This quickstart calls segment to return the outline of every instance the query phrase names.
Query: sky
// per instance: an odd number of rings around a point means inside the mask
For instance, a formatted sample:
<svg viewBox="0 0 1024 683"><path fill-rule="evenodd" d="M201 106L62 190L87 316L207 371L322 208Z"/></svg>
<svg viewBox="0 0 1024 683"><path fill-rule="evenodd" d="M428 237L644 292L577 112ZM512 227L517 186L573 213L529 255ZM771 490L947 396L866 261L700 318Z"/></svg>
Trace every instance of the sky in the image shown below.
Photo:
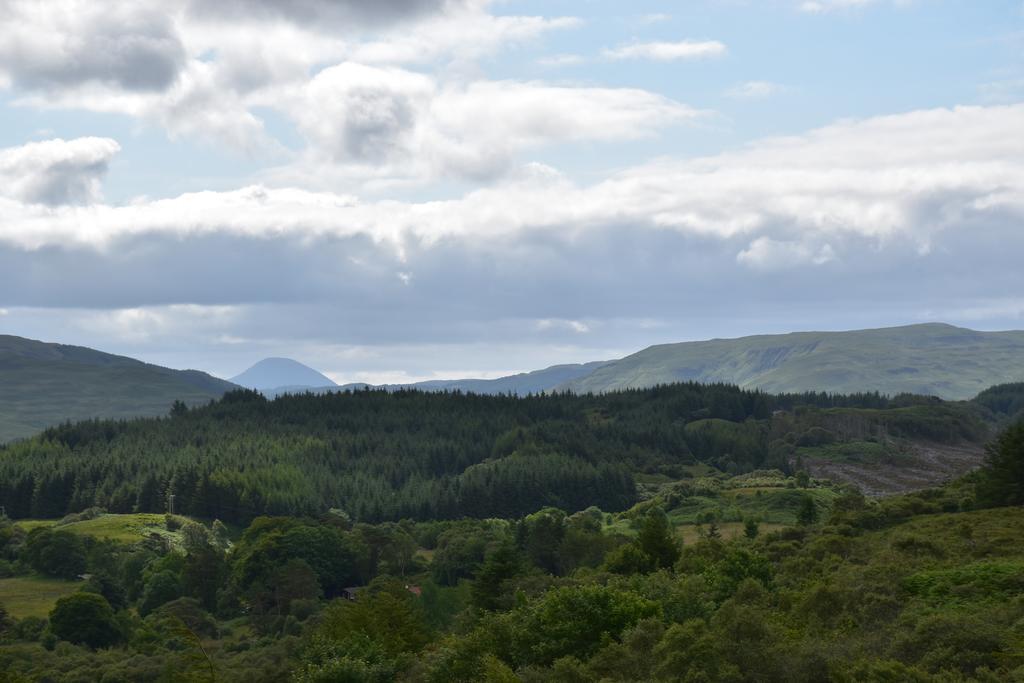
<svg viewBox="0 0 1024 683"><path fill-rule="evenodd" d="M492 377L559 364L616 358L657 343L804 330L841 330L940 321L984 330L1024 329L1024 1L1014 0L701 0L666 2L595 0L131 0L0 0L0 333L96 348L178 368L198 368L228 378L267 355L296 358L340 381L399 382L458 377Z"/></svg>

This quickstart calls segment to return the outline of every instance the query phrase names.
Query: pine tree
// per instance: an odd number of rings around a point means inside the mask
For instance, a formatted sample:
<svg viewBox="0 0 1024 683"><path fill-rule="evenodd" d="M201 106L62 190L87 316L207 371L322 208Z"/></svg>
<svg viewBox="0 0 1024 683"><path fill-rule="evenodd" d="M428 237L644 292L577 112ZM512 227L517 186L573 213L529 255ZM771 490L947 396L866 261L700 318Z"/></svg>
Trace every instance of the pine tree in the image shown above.
<svg viewBox="0 0 1024 683"><path fill-rule="evenodd" d="M638 546L646 555L650 557L658 568L672 568L680 555L679 545L674 537L667 517L661 509L655 508L648 512L638 535Z"/></svg>
<svg viewBox="0 0 1024 683"><path fill-rule="evenodd" d="M977 489L977 498L979 503L984 506L994 507L1024 504L1024 420L1005 430L987 450L987 459Z"/></svg>
<svg viewBox="0 0 1024 683"><path fill-rule="evenodd" d="M489 555L478 572L471 588L471 600L473 605L479 609L487 611L494 611L510 607L512 603L512 597L507 590L507 583L519 573L521 566L521 562L515 547L509 542L505 542Z"/></svg>
<svg viewBox="0 0 1024 683"><path fill-rule="evenodd" d="M818 510L813 498L809 495L803 495L797 514L797 522L802 526L809 526L815 523L818 518Z"/></svg>

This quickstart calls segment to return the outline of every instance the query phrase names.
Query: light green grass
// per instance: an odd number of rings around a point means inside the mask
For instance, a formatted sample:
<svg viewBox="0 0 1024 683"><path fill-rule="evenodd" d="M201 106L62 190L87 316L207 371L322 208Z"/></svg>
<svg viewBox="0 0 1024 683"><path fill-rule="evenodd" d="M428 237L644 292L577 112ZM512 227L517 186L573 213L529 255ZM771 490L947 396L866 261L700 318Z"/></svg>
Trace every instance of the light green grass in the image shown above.
<svg viewBox="0 0 1024 683"><path fill-rule="evenodd" d="M57 526L57 520L23 520L15 523L27 530L41 526L48 526L80 535L126 543L135 543L155 533L169 539L174 546L180 543L180 532L169 532L166 527L165 515L157 513L135 513L133 514L104 514L92 519ZM177 516L181 523L188 521L187 517Z"/></svg>
<svg viewBox="0 0 1024 683"><path fill-rule="evenodd" d="M723 491L716 496L693 496L685 498L680 504L668 512L669 520L677 526L704 522L708 521L708 513L714 515L716 523L731 522L741 522L749 517L766 524L791 525L796 523L799 509L805 495L811 496L817 505L820 513L823 517L838 494L830 488L743 488Z"/></svg>
<svg viewBox="0 0 1024 683"><path fill-rule="evenodd" d="M62 526L62 528L74 533L102 539L131 543L141 540L152 533L163 535L172 535L166 528L165 516L161 514L149 513L137 514L108 514L92 519Z"/></svg>
<svg viewBox="0 0 1024 683"><path fill-rule="evenodd" d="M38 519L30 520L16 520L16 525L24 529L26 532L38 527L52 527L60 520L52 520Z"/></svg>
<svg viewBox="0 0 1024 683"><path fill-rule="evenodd" d="M683 525L676 528L676 535L683 540L684 545L695 543L701 539L701 532L708 530L708 525ZM743 536L745 532L744 523L732 522L718 524L719 533L724 540L729 540ZM759 525L759 536L785 528L787 525L779 524L763 523Z"/></svg>
<svg viewBox="0 0 1024 683"><path fill-rule="evenodd" d="M84 581L69 581L39 577L17 577L13 578L0 579L0 602L12 616L19 619L31 616L45 618L53 608L57 600L76 591L83 585Z"/></svg>

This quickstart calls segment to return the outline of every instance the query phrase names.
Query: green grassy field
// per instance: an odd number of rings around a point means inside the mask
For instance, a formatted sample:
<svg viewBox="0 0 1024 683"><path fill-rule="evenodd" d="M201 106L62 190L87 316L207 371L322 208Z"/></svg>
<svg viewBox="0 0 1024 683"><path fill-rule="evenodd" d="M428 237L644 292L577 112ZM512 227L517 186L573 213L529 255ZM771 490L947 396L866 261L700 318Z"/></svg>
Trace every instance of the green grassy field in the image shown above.
<svg viewBox="0 0 1024 683"><path fill-rule="evenodd" d="M16 577L0 579L0 602L12 616L19 619L31 616L38 617L46 617L60 597L73 593L85 582L81 581L68 581L39 577Z"/></svg>
<svg viewBox="0 0 1024 683"><path fill-rule="evenodd" d="M73 533L106 540L112 540L127 543L135 543L155 533L170 540L173 546L180 544L180 533L166 530L165 514L149 513L137 513L133 514L104 514L92 519L59 525L60 529ZM27 530L41 526L56 526L59 520L18 520L16 524ZM188 521L188 517L176 516L182 523Z"/></svg>

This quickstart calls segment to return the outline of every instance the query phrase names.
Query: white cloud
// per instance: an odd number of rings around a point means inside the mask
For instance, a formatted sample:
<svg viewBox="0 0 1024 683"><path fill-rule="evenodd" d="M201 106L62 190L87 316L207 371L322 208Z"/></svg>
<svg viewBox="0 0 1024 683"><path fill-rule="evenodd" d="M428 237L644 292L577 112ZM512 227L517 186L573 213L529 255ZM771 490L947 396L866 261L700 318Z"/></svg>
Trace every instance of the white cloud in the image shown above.
<svg viewBox="0 0 1024 683"><path fill-rule="evenodd" d="M0 195L23 202L51 206L67 204L87 204L101 200L101 182L111 158L120 151L120 146L113 139L90 137L67 141L60 139L30 143L19 147L0 149Z"/></svg>
<svg viewBox="0 0 1024 683"><path fill-rule="evenodd" d="M798 5L800 10L807 13L820 14L834 11L856 9L865 7L876 4L884 0L805 0ZM908 5L915 0L890 0L897 5Z"/></svg>
<svg viewBox="0 0 1024 683"><path fill-rule="evenodd" d="M780 241L767 237L759 237L750 243L748 247L737 255L737 262L759 270L779 270L808 264L817 265L823 265L835 259L835 252L828 243L818 247L799 242Z"/></svg>
<svg viewBox="0 0 1024 683"><path fill-rule="evenodd" d="M411 71L346 63L323 70L310 84L293 114L308 140L314 162L327 159L336 164L352 166L353 176L423 178L442 176L492 178L509 168L519 151L546 144L578 141L635 139L647 136L666 126L694 120L702 114L685 105L638 89L557 86L541 82L483 81L447 85Z"/></svg>
<svg viewBox="0 0 1024 683"><path fill-rule="evenodd" d="M472 60L495 53L500 49L534 41L546 32L576 28L581 22L573 17L548 18L535 16L494 16L476 7L469 10L438 16L399 33L390 33L378 39L358 43L348 56L349 60L371 64L406 64L421 63L446 58L460 60Z"/></svg>
<svg viewBox="0 0 1024 683"><path fill-rule="evenodd" d="M729 97L736 99L760 99L767 98L785 91L785 87L779 84L768 81L757 80L742 83L730 89L726 94Z"/></svg>
<svg viewBox="0 0 1024 683"><path fill-rule="evenodd" d="M603 53L606 57L617 60L644 59L658 61L669 61L718 57L725 55L727 51L726 45L718 41L682 41L678 42L658 42L634 43L614 48L605 49Z"/></svg>
<svg viewBox="0 0 1024 683"><path fill-rule="evenodd" d="M127 91L151 91L164 89L175 81L186 60L186 54L172 18L155 3L119 2L96 3L85 0L54 0L42 3L25 0L2 0L0 8L4 18L0 25L0 71L9 81L44 90L59 89L87 84L99 84Z"/></svg>
<svg viewBox="0 0 1024 683"><path fill-rule="evenodd" d="M217 305L174 304L166 306L153 306L94 311L90 315L69 317L69 322L87 334L117 338L129 343L148 343L172 332L179 334L201 331L207 334L217 333L221 337L241 313L240 307Z"/></svg>
<svg viewBox="0 0 1024 683"><path fill-rule="evenodd" d="M196 138L251 154L283 155L283 147L270 138L257 112L260 107L287 114L323 107L325 117L338 105L306 98L325 66L344 64L420 65L448 63L444 79L455 84L476 79L471 61L534 40L546 32L578 26L577 18L491 14L489 0L390 0L372 3L318 0L299 3L249 2L200 3L187 0L117 0L107 3L68 0L40 3L25 0L0 0L0 87L15 87L15 102L24 106L84 110L124 114L165 129L171 136ZM350 111L350 120L361 114Z"/></svg>
<svg viewBox="0 0 1024 683"><path fill-rule="evenodd" d="M582 55L572 54L557 54L544 57L538 60L538 64L542 66L555 68L559 67L576 66L586 63L586 59Z"/></svg>
<svg viewBox="0 0 1024 683"><path fill-rule="evenodd" d="M558 319L545 318L536 321L535 326L538 331L559 330L565 330L580 334L584 334L591 331L591 325L583 321L567 319Z"/></svg>
<svg viewBox="0 0 1024 683"><path fill-rule="evenodd" d="M912 244L917 253L928 254L934 240L947 231L966 231L986 217L1024 216L1024 113L1024 105L930 110L838 123L797 136L767 139L730 153L684 161L663 161L631 168L594 185L578 186L547 167L531 166L491 186L445 201L407 202L389 201L367 202L351 196L295 189L254 187L227 192L203 192L118 207L101 205L46 208L0 198L0 241L26 248L73 244L104 246L124 236L157 233L186 237L223 234L262 238L290 235L306 238L366 236L389 246L403 259L409 239L424 247L455 239L470 246L540 230L566 242L593 231L629 226L631 230L667 230L719 240L744 240L740 263L792 265L842 260L844 246L852 239ZM633 125L632 114L614 109L587 113L585 118L559 119L554 114L579 110L570 101L580 93L525 87L525 92L481 92L464 102L471 92L457 92L435 116L455 128L467 127L466 135L480 135L484 146L511 139L518 145L565 134L565 127L582 136ZM530 108L498 119L507 122L490 136L471 128L477 107L489 102L494 111L561 96L571 99L552 104L552 113ZM451 153L434 141L429 149L440 155Z"/></svg>

